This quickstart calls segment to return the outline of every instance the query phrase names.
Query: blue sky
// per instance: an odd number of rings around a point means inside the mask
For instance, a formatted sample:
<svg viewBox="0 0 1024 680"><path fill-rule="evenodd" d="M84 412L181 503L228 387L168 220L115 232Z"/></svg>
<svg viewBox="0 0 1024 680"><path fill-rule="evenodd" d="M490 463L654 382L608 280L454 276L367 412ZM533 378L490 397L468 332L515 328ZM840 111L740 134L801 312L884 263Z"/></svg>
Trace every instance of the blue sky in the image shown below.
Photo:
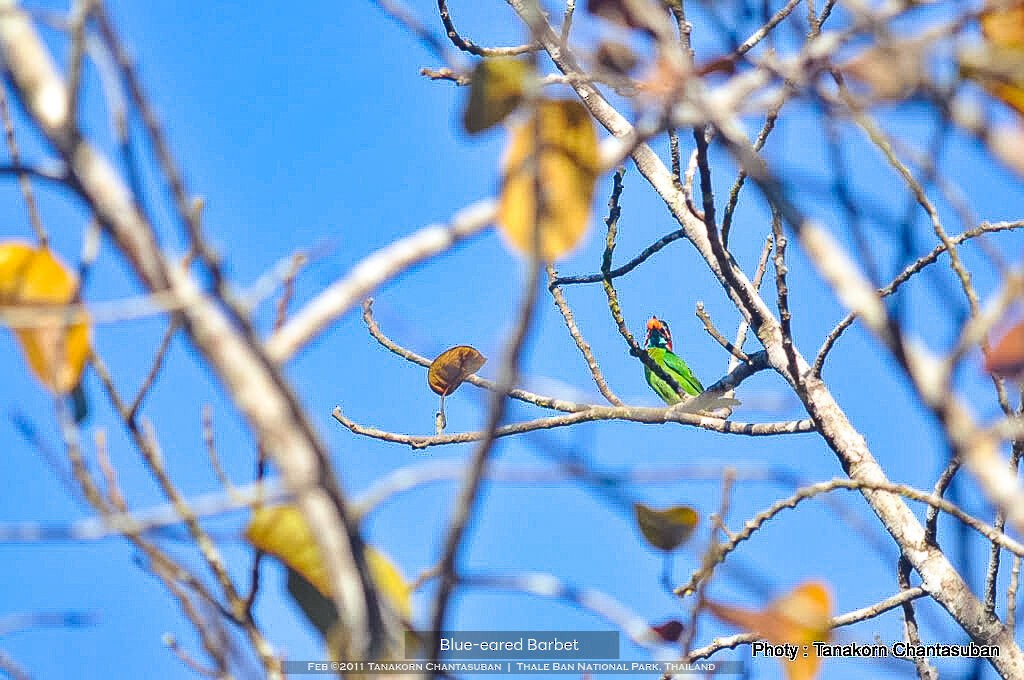
<svg viewBox="0 0 1024 680"><path fill-rule="evenodd" d="M465 92L418 76L420 67L440 64L369 2L351 2L174 4L117 2L108 7L129 46L193 193L206 198L205 226L238 286L250 285L282 258L301 248L322 252L297 282L298 306L371 251L495 192L503 135L495 131L469 140L456 125ZM91 544L0 545L1 614L62 611L95 613L95 626L30 629L0 638L0 647L39 678L194 677L160 642L166 631L197 655L200 647L170 598L127 543L113 539ZM468 572L548 572L612 596L654 623L688 615L659 585L661 559L643 546L627 512L578 484L488 484L461 563ZM334 457L345 488L356 497L376 480L398 468L467 457L467 446L418 451L353 436L329 416L336 404L356 421L399 432L431 433L437 397L426 387L425 371L382 350L354 312L334 325L289 365L288 374ZM525 266L489 231L389 284L375 295L378 322L393 339L427 357L455 344L472 344L491 359L481 374L494 377L522 285ZM494 458L510 465L534 466L572 451L603 471L729 464L751 474L781 467L811 481L842 475L834 456L815 434L752 439L669 425L593 423L497 442ZM811 577L832 583L838 612L856 609L895 593L896 548L883 537L881 555L819 499L779 516L734 556L740 569L724 570L709 588L710 597L755 606ZM917 406L895 363L856 325L841 339L824 376L892 480L929 489L948 455L932 419ZM255 447L242 422L190 346L179 335L143 411L160 436L170 474L188 496L218 489L202 440L200 404L212 403L221 462L237 484L252 480ZM635 334L652 313L671 322L677 349L706 385L720 378L729 359L693 315L700 299L726 336L732 336L739 316L691 246L678 240L617 284L624 314ZM7 414L25 413L62 461L51 401L26 372L11 333L0 333L0 372L8 386L0 396L0 436L7 462L0 522L64 522L87 516L37 450L20 437ZM368 519L367 535L413 577L435 561L457 488L438 483L397 496ZM820 119L799 104L769 142L766 156L798 186L797 199L845 238L832 196ZM604 629L606 623L563 603L511 593L471 590L456 596L452 629ZM599 403L600 397L553 304L543 297L522 366L528 387ZM852 187L881 222L867 226L886 280L903 265L889 242L909 200L893 191L895 176L855 129L843 132ZM658 404L613 324L600 286L575 286L565 292L610 384L628 404ZM955 134L943 158L949 179L960 182L978 217L994 221L1019 217L1020 183ZM284 573L267 563L256 616L272 642L292 659L322 659L321 643L284 592ZM797 346L810 358L844 312L793 246L789 279ZM167 322L150 318L97 327L96 345L124 391L140 383ZM102 428L129 504L140 509L164 502L90 374L85 379L93 408L85 434ZM621 263L674 227L663 206L632 166L626 174L616 262ZM947 291L957 291L947 268L908 286L903 298L910 326L938 350L952 341ZM37 185L43 219L62 258L76 263L87 219L76 199L54 186ZM778 377L764 372L741 386L739 420L801 418L803 411ZM623 488L627 496L656 505L691 503L706 517L720 505L718 481L675 480ZM483 45L522 40L504 3L481 8L458 2L452 10L465 33ZM731 238L735 258L751 272L769 226L760 196L747 188ZM116 300L140 292L112 245L106 243L84 294L88 300ZM562 274L597 271L603 246L602 218L611 180L599 181L592 231L581 249L557 266ZM739 483L730 514L732 528L792 490L776 483ZM468 385L448 400L449 432L477 429L484 419L485 400ZM242 513L211 521L235 576L245 584L249 550L233 537L245 521ZM85 128L111 150L111 134L97 71L86 71ZM924 146L933 124L921 105L884 113L886 123L912 145ZM958 565L970 560L972 588L982 587L987 546L972 537L962 553L952 523L943 522L940 536ZM180 255L184 241L167 208L167 196L150 172L147 198L166 248ZM843 641L899 640L902 620L895 611L837 634ZM972 355L958 381L981 414L996 414L992 391ZM8 215L0 236L32 238L15 182L0 183ZM963 640L936 605L918 605L926 642ZM830 661L825 677L848 678L892 672L893 665ZM707 526L675 558L674 579L685 581L707 542ZM834 497L877 538L880 530L858 495L838 491ZM973 246L963 251L983 294L997 282L987 262ZM993 517L973 483L961 478L960 503L984 519ZM17 110L19 141L31 161L48 155ZM725 197L735 175L732 162L715 155L715 195ZM1002 233L991 241L1015 263L1021 237ZM916 255L931 249L934 237L918 214ZM409 5L436 30L435 4L419 0ZM729 630L705 617L698 632L700 643ZM775 662L755 660L751 677L779 677ZM418 622L426 620L431 589L414 599ZM186 544L169 542L168 551L196 563ZM952 678L968 675L969 662L945 664ZM597 29L581 19L577 39L592 39ZM270 300L258 310L264 329L273 317ZM512 418L536 417L538 411L515 405ZM67 50L54 33L47 36L63 61ZM951 231L960 231L947 205L939 203ZM750 658L745 648L720 658ZM624 644L623 657L644 657ZM745 121L753 136L761 123Z"/></svg>

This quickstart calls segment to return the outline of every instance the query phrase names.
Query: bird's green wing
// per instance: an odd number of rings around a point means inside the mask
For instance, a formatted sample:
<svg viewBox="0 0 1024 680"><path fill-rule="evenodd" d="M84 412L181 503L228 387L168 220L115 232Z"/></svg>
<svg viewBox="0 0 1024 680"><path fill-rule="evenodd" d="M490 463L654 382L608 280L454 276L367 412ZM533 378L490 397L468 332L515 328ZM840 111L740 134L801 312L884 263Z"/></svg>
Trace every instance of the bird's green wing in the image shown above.
<svg viewBox="0 0 1024 680"><path fill-rule="evenodd" d="M661 362L663 366L667 368L674 379L676 380L686 393L695 396L703 392L704 388L698 379L695 377L685 361L670 351L665 351Z"/></svg>

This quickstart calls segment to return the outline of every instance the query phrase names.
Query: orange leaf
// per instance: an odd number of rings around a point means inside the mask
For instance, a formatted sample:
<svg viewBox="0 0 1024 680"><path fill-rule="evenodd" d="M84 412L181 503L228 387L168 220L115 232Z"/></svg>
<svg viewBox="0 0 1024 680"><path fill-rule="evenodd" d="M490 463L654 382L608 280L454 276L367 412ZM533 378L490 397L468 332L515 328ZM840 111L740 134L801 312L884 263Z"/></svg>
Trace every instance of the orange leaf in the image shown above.
<svg viewBox="0 0 1024 680"><path fill-rule="evenodd" d="M446 396L455 391L469 376L477 371L486 362L486 358L471 346L455 346L440 354L431 364L428 371L428 383L431 389L439 395Z"/></svg>
<svg viewBox="0 0 1024 680"><path fill-rule="evenodd" d="M960 71L963 76L974 80L991 94L1024 115L1024 0L1020 0L1010 5L999 9L989 8L978 15L985 40L983 45L962 49L958 57Z"/></svg>
<svg viewBox="0 0 1024 680"><path fill-rule="evenodd" d="M1014 378L1024 373L1024 322L1019 322L1008 331L993 345L984 358L984 370L999 377Z"/></svg>
<svg viewBox="0 0 1024 680"><path fill-rule="evenodd" d="M994 45L1011 48L1024 49L1024 0L998 10L991 8L984 10L979 16L982 32L986 39Z"/></svg>
<svg viewBox="0 0 1024 680"><path fill-rule="evenodd" d="M799 647L795 660L782 659L788 680L809 680L816 677L820 664L820 659L814 651L813 642L828 640L830 636L831 596L827 584L813 581L802 584L789 593L774 600L763 610L759 611L708 602L708 609L719 619L755 634L773 644L794 644Z"/></svg>
<svg viewBox="0 0 1024 680"><path fill-rule="evenodd" d="M34 325L16 327L14 331L31 369L40 381L50 389L61 394L71 392L79 384L85 365L92 353L88 318L77 314L75 324L56 315L42 315ZM22 242L8 241L0 245L0 305L16 306L63 306L73 302L78 290L77 277L46 248L35 248Z"/></svg>
<svg viewBox="0 0 1024 680"><path fill-rule="evenodd" d="M993 44L983 44L962 49L958 54L958 63L960 74L964 77L974 81L994 96L1013 108L1019 113L1024 114L1024 49Z"/></svg>
<svg viewBox="0 0 1024 680"><path fill-rule="evenodd" d="M668 508L664 510L656 510L640 502L634 504L634 512L637 523L644 538L653 546L665 552L670 552L674 550L687 540L692 534L698 522L698 513L692 508L685 506L677 506Z"/></svg>
<svg viewBox="0 0 1024 680"><path fill-rule="evenodd" d="M535 114L512 131L504 166L504 176L500 200L498 222L503 237L514 250L526 255L533 254L535 229L539 231L540 257L550 262L564 255L578 245L589 228L591 205L600 164L597 136L591 116L580 102L546 100L538 103ZM542 209L538 216L535 190L539 184L542 191ZM532 169L536 167L539 173L539 182Z"/></svg>

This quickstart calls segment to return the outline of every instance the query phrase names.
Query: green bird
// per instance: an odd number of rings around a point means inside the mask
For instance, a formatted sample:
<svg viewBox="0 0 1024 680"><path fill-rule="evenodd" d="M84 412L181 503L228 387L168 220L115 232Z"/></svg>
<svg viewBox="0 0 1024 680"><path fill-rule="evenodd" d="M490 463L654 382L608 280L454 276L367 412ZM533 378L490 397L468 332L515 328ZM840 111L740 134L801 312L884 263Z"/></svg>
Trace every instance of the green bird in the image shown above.
<svg viewBox="0 0 1024 680"><path fill-rule="evenodd" d="M648 320L645 344L648 355L661 368L689 395L696 396L703 392L704 388L685 362L673 352L672 338L668 324L654 316ZM666 404L671 405L681 402L681 398L670 385L645 365L645 377L647 382Z"/></svg>

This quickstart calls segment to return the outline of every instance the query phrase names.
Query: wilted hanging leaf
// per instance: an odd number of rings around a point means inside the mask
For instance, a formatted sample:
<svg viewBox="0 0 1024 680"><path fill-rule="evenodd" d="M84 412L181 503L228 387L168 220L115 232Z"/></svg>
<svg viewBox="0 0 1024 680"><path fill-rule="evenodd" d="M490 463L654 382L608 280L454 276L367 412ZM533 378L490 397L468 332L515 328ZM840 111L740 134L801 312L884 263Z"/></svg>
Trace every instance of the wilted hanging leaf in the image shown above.
<svg viewBox="0 0 1024 680"><path fill-rule="evenodd" d="M298 508L290 505L265 506L255 511L245 533L245 538L255 547L278 558L291 570L307 582L324 598L331 598L330 583L320 550L304 518ZM398 568L381 552L367 545L365 555L370 575L384 599L398 614L407 619L411 616L410 588ZM308 615L307 605L317 613L318 619L323 619L324 603L298 601ZM312 596L302 588L302 583L293 583L290 575L289 588L305 593L304 598L311 601ZM311 614L314 625L319 625Z"/></svg>
<svg viewBox="0 0 1024 680"><path fill-rule="evenodd" d="M984 358L984 370L999 377L1010 378L1015 378L1024 374L1024 320L1014 326L1001 337L990 349Z"/></svg>
<svg viewBox="0 0 1024 680"><path fill-rule="evenodd" d="M55 392L63 394L74 390L78 385L85 366L92 353L89 320L76 315L78 321L69 325L58 315L40 316L39 323L29 327L16 327L14 331L31 369L43 384ZM73 302L78 288L77 277L46 248L35 248L25 243L8 241L0 245L0 306L66 305Z"/></svg>
<svg viewBox="0 0 1024 680"><path fill-rule="evenodd" d="M979 15L983 35L992 44L1005 47L1024 49L1024 0L1008 6L1004 3L991 3L998 5L1004 5L1002 9L988 8Z"/></svg>
<svg viewBox="0 0 1024 680"><path fill-rule="evenodd" d="M523 99L525 85L530 69L529 65L522 60L506 57L482 59L474 69L467 103L463 117L463 125L467 132L475 134L485 130L499 123L517 108Z"/></svg>
<svg viewBox="0 0 1024 680"><path fill-rule="evenodd" d="M461 385L463 381L482 367L487 359L472 346L455 346L445 351L436 358L431 364L428 371L428 383L431 389L439 395L446 396L453 392Z"/></svg>
<svg viewBox="0 0 1024 680"><path fill-rule="evenodd" d="M698 513L692 508L685 506L677 506L668 508L664 510L656 510L642 503L637 502L633 505L636 520L642 534L647 541L654 547L666 552L670 552L674 550L687 540L692 534L698 522Z"/></svg>
<svg viewBox="0 0 1024 680"><path fill-rule="evenodd" d="M762 612L708 602L707 607L717 618L753 633L773 644L785 644L808 645L807 656L799 653L793 662L783 657L782 661L788 680L810 680L816 676L820 665L820 659L813 651L812 643L816 641L828 641L831 631L830 625L832 605L830 592L826 584L814 581L802 584L789 593L771 602Z"/></svg>
<svg viewBox="0 0 1024 680"><path fill-rule="evenodd" d="M591 204L599 168L599 155L597 137L591 116L580 102L544 100L538 103L535 114L513 129L504 166L504 176L499 209L499 224L501 232L510 245L519 252L528 255L533 254L535 218L539 218L540 255L543 260L552 261L565 254L580 242L589 225ZM541 214L536 216L535 177L531 169L538 166L543 200ZM538 136L540 140L539 154L535 143Z"/></svg>

